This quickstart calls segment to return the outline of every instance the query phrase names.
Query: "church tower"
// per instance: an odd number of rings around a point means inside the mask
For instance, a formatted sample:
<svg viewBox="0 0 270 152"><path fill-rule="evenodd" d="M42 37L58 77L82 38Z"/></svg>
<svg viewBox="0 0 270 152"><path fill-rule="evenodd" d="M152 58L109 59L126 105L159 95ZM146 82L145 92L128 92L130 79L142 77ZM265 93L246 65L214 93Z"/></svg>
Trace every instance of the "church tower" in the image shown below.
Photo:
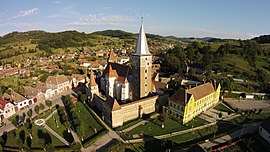
<svg viewBox="0 0 270 152"><path fill-rule="evenodd" d="M132 55L132 81L133 93L132 91L133 100L137 100L148 95L151 91L151 87L152 61L152 56L149 50L144 30L143 24L143 20L142 19L141 27L139 33L139 35L135 51Z"/></svg>

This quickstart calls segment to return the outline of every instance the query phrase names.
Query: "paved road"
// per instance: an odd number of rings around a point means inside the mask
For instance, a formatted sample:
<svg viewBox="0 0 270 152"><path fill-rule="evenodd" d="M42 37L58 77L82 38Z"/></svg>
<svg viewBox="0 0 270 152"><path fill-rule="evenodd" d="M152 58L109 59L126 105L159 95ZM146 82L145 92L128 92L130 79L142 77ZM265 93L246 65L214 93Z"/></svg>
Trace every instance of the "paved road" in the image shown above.
<svg viewBox="0 0 270 152"><path fill-rule="evenodd" d="M201 144L199 145L206 150L212 147L225 142L232 141L230 140L235 139L239 137L240 136L250 133L255 133L258 129L258 128L261 123L261 122L258 123L246 124L244 128L238 130L228 135L226 135L222 137L212 140L208 141L209 142L205 142Z"/></svg>
<svg viewBox="0 0 270 152"><path fill-rule="evenodd" d="M231 107L236 108L243 110L258 109L262 108L263 109L270 109L270 101L268 100L250 100L246 99L244 100L240 100L229 98L225 98L224 101L231 106Z"/></svg>

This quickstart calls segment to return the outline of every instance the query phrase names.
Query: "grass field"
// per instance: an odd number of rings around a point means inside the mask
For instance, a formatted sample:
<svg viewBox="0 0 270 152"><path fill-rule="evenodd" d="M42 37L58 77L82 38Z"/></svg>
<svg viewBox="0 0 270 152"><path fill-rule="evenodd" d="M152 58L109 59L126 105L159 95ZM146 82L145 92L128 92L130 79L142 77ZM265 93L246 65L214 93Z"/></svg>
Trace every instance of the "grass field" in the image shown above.
<svg viewBox="0 0 270 152"><path fill-rule="evenodd" d="M103 129L103 127L86 108L81 102L76 102L78 103L75 103L76 110L78 111L81 122L81 127L82 137L80 138L86 139L94 135L96 130L97 132Z"/></svg>
<svg viewBox="0 0 270 152"><path fill-rule="evenodd" d="M29 132L25 129L21 127L21 128L18 129L8 133L4 141L6 141L5 144L5 146L14 147L18 147L18 144L16 143L16 139L20 138L21 139L25 142L22 142L26 144L30 147L33 148L42 148L42 145L40 144L40 140L42 137L45 141L45 143L51 143L55 146L65 146L64 144L51 134L44 129L43 127L38 127L40 126L33 125L32 130L32 135L33 137L31 141L30 139ZM12 135L15 131L16 133L15 140L13 135Z"/></svg>
<svg viewBox="0 0 270 152"><path fill-rule="evenodd" d="M233 111L226 107L223 103L219 103L218 105L213 108L216 110L226 112L233 112Z"/></svg>
<svg viewBox="0 0 270 152"><path fill-rule="evenodd" d="M206 124L206 121L198 117L193 120L193 121L183 125L179 123L174 120L170 119L165 120L165 128L162 128L161 125L161 121L157 118L151 120L147 123L143 125L141 125L128 132L128 133L132 138L132 136L137 134L141 134L149 136L154 136L159 135L166 134L174 132L192 128L193 127L197 127Z"/></svg>
<svg viewBox="0 0 270 152"><path fill-rule="evenodd" d="M23 94L24 92L23 86L30 86L36 83L36 81L32 80L30 77L26 78L22 78L21 76L15 75L14 76L8 77L1 79L0 78L0 83L8 87L13 89L15 91L19 93Z"/></svg>
<svg viewBox="0 0 270 152"><path fill-rule="evenodd" d="M69 143L72 143L74 140L72 135L70 134L72 133L68 133L68 131L65 127L60 121L60 118L58 114L56 112L50 119L46 121L46 124L61 136L66 139ZM58 123L58 128L57 126Z"/></svg>

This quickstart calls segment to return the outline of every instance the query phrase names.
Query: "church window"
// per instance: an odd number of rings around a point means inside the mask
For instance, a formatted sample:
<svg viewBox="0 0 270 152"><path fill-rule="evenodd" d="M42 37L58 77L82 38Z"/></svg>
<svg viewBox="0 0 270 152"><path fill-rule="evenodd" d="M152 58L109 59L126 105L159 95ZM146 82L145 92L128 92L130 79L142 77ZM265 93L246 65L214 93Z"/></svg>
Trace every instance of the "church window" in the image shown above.
<svg viewBox="0 0 270 152"><path fill-rule="evenodd" d="M146 64L149 65L149 62Z"/></svg>
<svg viewBox="0 0 270 152"><path fill-rule="evenodd" d="M147 84L144 85L147 86Z"/></svg>
<svg viewBox="0 0 270 152"><path fill-rule="evenodd" d="M146 60L148 59L146 58L145 58Z"/></svg>
<svg viewBox="0 0 270 152"><path fill-rule="evenodd" d="M147 70L145 70L145 73L147 73Z"/></svg>

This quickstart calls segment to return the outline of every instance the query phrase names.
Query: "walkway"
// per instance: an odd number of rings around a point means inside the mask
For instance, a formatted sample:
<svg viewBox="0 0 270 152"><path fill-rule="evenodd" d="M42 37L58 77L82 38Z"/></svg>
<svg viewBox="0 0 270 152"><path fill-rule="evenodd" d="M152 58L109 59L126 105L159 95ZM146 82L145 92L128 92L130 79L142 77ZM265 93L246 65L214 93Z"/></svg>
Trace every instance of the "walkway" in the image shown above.
<svg viewBox="0 0 270 152"><path fill-rule="evenodd" d="M57 111L58 110L54 110L46 119L45 117L45 121L49 120Z"/></svg>
<svg viewBox="0 0 270 152"><path fill-rule="evenodd" d="M121 132L128 132L139 126L144 124L150 121L148 120L142 120L142 121L136 124L125 129L120 131ZM153 119L159 116L159 115L157 112L156 114L149 117L152 119Z"/></svg>
<svg viewBox="0 0 270 152"><path fill-rule="evenodd" d="M227 142L237 138L243 135L251 133L255 133L258 129L258 128L261 123L262 122L257 123L253 123L244 125L248 127L245 127L234 132L228 135L226 135L216 139L207 141L201 144L199 145L206 150L210 148L219 144Z"/></svg>

